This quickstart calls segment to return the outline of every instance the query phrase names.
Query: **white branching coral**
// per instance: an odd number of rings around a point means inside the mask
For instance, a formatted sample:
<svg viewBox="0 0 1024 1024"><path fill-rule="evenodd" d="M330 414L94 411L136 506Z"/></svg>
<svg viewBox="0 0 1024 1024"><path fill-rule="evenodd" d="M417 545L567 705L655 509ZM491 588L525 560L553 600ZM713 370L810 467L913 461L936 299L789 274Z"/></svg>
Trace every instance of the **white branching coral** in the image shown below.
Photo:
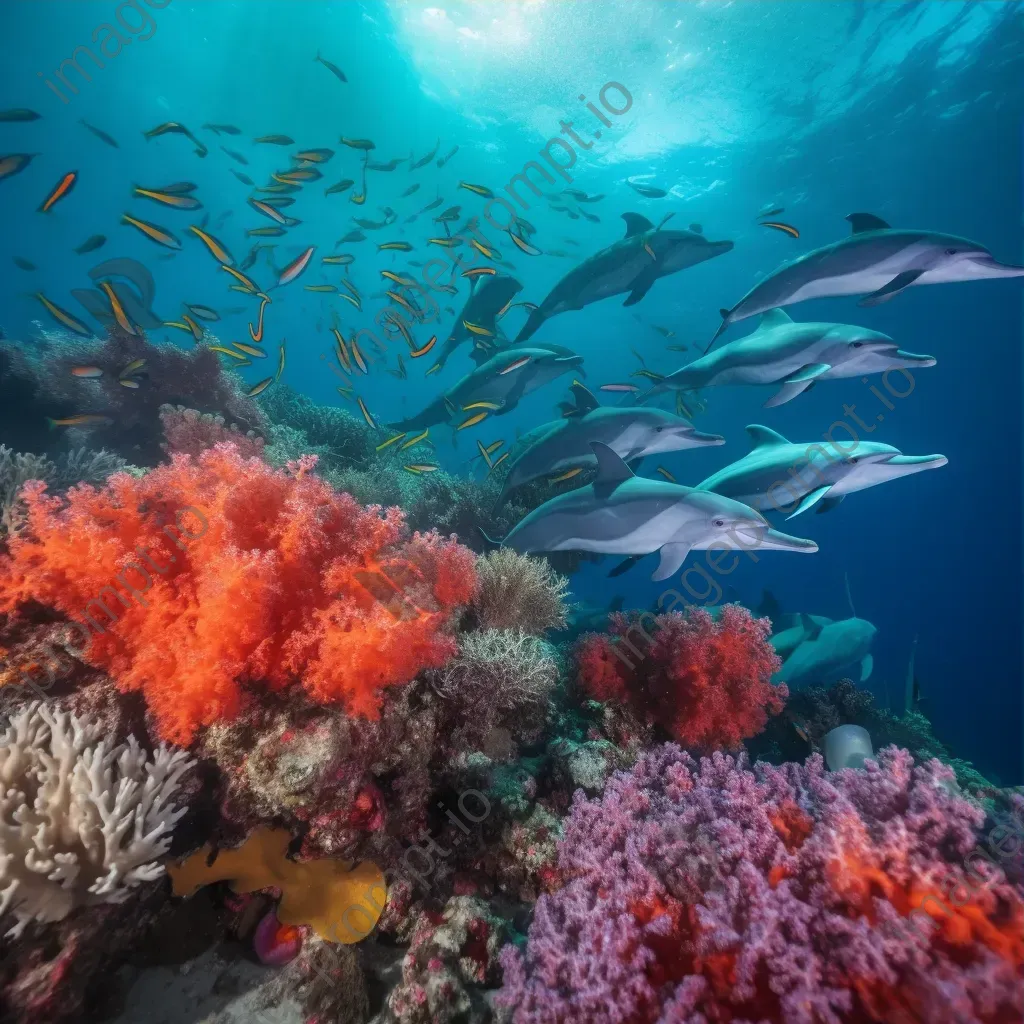
<svg viewBox="0 0 1024 1024"><path fill-rule="evenodd" d="M6 733L0 739L0 915L11 912L17 922L7 935L18 937L30 921L50 922L64 919L75 906L124 902L133 887L159 877L165 869L159 860L168 850L171 830L185 812L169 803L183 775L194 763L186 753L160 746L151 760L132 735L127 744L113 745L100 724L35 702L11 717Z"/></svg>

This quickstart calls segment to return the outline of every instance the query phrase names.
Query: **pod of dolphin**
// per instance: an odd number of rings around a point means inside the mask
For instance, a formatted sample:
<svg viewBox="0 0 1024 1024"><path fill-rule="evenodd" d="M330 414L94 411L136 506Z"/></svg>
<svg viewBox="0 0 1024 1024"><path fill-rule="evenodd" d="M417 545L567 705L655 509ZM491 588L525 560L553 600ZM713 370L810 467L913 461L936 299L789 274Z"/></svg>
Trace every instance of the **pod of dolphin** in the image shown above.
<svg viewBox="0 0 1024 1024"><path fill-rule="evenodd" d="M791 401L817 381L935 365L935 357L903 351L889 336L850 324L796 323L783 308L814 298L862 295L862 307L890 301L910 286L1024 276L1024 267L1001 264L979 243L944 233L894 229L873 214L850 214L851 236L791 261L763 279L730 309L722 309L722 324L704 355L661 380L633 406L600 407L586 388L573 386L576 404L563 419L540 426L526 435L504 481L499 506L521 485L557 473L564 480L583 468L597 468L594 482L548 499L516 525L500 543L523 553L574 550L639 558L659 551L661 560L651 579L664 580L678 572L690 551L725 547L815 553L817 543L774 530L762 513L772 510L798 515L813 507L820 513L834 508L849 494L947 463L943 455L907 456L891 445L860 441L852 452L831 444L793 443L765 425L747 426L753 445L751 452L694 486L641 478L629 466L648 455L724 443L724 438L697 430L686 418L644 404L662 392L728 385L768 385L776 389L764 406L768 409ZM709 242L698 230L672 231L629 212L625 237L571 270L532 313L516 339L417 416L398 425L403 430L454 419L460 409L480 400L493 402L498 414L513 409L522 395L580 365L580 357L560 347L529 340L549 318L627 292L626 306L639 302L657 279L732 250L732 241ZM756 331L711 353L712 345L730 324L761 314ZM772 491L784 480L786 498Z"/></svg>

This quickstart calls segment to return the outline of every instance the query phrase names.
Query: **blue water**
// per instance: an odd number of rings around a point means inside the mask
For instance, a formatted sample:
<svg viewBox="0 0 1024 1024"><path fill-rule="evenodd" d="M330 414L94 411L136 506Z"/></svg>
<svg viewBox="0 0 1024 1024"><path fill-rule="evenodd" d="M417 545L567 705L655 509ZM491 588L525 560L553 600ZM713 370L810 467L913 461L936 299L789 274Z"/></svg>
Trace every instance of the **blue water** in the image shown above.
<svg viewBox="0 0 1024 1024"><path fill-rule="evenodd" d="M1004 262L1020 262L1022 14L1019 3L661 2L420 4L170 0L162 9L96 0L4 3L0 15L6 46L2 107L33 107L44 120L0 126L3 152L39 153L29 170L0 184L5 230L0 241L0 324L9 337L30 339L44 313L31 294L38 291L80 315L68 291L88 285L87 270L105 258L127 255L146 262L157 278L157 311L173 320L184 301L218 307L246 305L195 238L174 259L117 221L126 210L184 237L195 217L131 199L130 187L192 180L212 220L233 213L215 233L239 260L255 240L275 243L278 268L312 244L319 248L303 283L337 282L339 268L320 269L320 255L355 252L351 276L365 298L362 315L336 297L282 290L268 313L268 349L288 338L286 382L322 404L343 404L328 362L332 308L347 330L370 325L381 304L379 270L445 255L424 240L438 231L426 214L407 227L401 221L437 196L480 215L485 202L456 186L460 180L502 188L568 119L594 142L571 170L572 187L607 196L589 207L602 221L569 220L527 192L538 247L590 254L622 235L620 213L632 210L736 242L734 252L660 282L635 308L615 299L552 319L536 336L582 353L592 389L638 370L637 351L653 371L668 372L684 361L650 325L669 327L676 343L704 346L728 307L780 262L845 235L847 213L870 210L895 226L933 228L979 240ZM767 553L729 576L730 593L754 606L767 587L788 610L846 616L845 575L857 613L878 626L870 688L899 711L911 641L917 635L917 675L938 737L1005 783L1021 781L1021 280L913 288L887 305L861 310L852 299L819 300L790 309L796 318L852 322L886 332L909 350L937 355L938 366L917 372L915 391L886 411L861 381L827 381L780 410L762 410L764 393L740 389L711 390L697 426L726 435L728 446L659 459L680 482L693 483L746 452L745 424L763 422L796 441L818 441L849 405L878 429L870 436L911 454L944 453L949 466L856 495L828 515L805 515L789 525L821 545L814 557ZM304 221L283 239L245 239L244 229L270 224L246 206L249 189L228 172L235 167L260 184L299 147L337 149L321 180L304 190L288 213ZM428 359L411 365L408 381L376 372L358 390L382 422L415 411L471 368L463 347L440 375L423 378ZM567 380L551 385L453 447L439 435L438 458L450 470L465 473L475 437L508 439L553 416ZM374 139L376 160L460 149L447 166L371 174L364 207L322 190L345 176L359 180L361 154L338 144L339 135ZM584 568L572 581L577 597L599 605L618 593L645 607L663 590L641 567L619 580L607 580L607 562ZM525 285L519 299L539 302L576 260L518 254L506 236L484 227ZM69 69L62 101L47 87L57 68L119 11L128 26L86 83ZM631 109L604 128L585 107L609 80L622 83L633 97ZM358 244L335 246L356 216L379 219L383 205L395 208L399 222ZM211 148L204 160L177 134L146 142L141 132L169 119L185 123ZM81 172L75 192L45 218L33 211L68 170ZM769 201L782 205L800 240L757 226L754 216ZM674 191L665 199L643 199L624 182L630 175ZM376 241L413 241L411 257L374 252ZM98 232L110 239L98 253L76 256L70 250ZM78 124L82 118L115 136L121 148L108 148ZM253 146L253 136L288 133L296 147ZM222 337L245 339L247 317L226 318ZM237 124L244 134L218 137L199 128L205 122ZM346 85L313 60L317 50L346 71ZM34 275L10 267L12 255L38 265ZM218 146L244 152L251 164L242 168ZM272 280L262 260L253 274L265 288ZM461 309L466 288L439 303ZM445 313L436 331L444 339L455 317ZM503 326L517 331L523 313L517 309ZM192 344L183 334L166 331L168 343Z"/></svg>

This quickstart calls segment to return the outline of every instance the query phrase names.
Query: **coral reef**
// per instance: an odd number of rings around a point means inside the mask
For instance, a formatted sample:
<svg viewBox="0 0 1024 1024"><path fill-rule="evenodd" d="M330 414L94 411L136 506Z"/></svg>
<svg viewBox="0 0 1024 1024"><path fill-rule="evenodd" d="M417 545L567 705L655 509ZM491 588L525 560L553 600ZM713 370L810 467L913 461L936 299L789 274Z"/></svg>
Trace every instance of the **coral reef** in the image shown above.
<svg viewBox="0 0 1024 1024"><path fill-rule="evenodd" d="M577 644L576 659L580 685L592 698L630 705L639 716L657 725L685 745L706 749L737 748L741 741L762 731L769 716L781 712L789 692L784 685L773 686L769 678L781 665L768 640L770 620L754 618L740 605L725 605L717 619L700 609L655 616L648 612L632 617L618 613L611 617L611 635L588 635Z"/></svg>
<svg viewBox="0 0 1024 1024"><path fill-rule="evenodd" d="M483 1020L483 1007L473 1003L482 999L469 986L496 982L498 977L497 954L504 941L505 929L503 921L495 916L481 900L468 896L455 896L450 899L441 912L423 911L416 925L402 967L402 979L389 996L384 1024L455 1024L462 1021Z"/></svg>
<svg viewBox="0 0 1024 1024"><path fill-rule="evenodd" d="M258 681L275 691L300 681L313 701L343 703L353 714L375 716L383 688L408 681L423 669L442 665L456 651L456 642L445 630L453 610L471 600L476 589L471 552L432 533L404 540L403 517L399 509L361 508L349 495L339 495L311 472L313 459L281 472L256 459L244 460L234 445L222 444L192 459L182 455L138 478L116 473L102 489L78 487L64 499L47 497L43 486L32 482L24 489L29 529L11 540L9 557L0 558L0 611L13 612L30 600L70 615L83 612L96 633L78 623L89 639L87 661L106 670L124 691L141 690L164 738L188 744L198 727L230 718L240 712L248 683ZM155 581L136 554L158 575Z"/></svg>
<svg viewBox="0 0 1024 1024"><path fill-rule="evenodd" d="M17 922L8 934L18 937L31 921L53 922L65 918L75 906L123 902L139 884L160 877L165 869L160 861L170 846L170 832L185 812L171 802L182 776L192 763L185 753L158 747L151 761L132 736L127 744L112 745L100 723L57 711L34 702L11 718L0 745L0 914L11 912Z"/></svg>
<svg viewBox="0 0 1024 1024"><path fill-rule="evenodd" d="M497 728L505 730L513 740L529 742L537 739L545 723L552 691L558 679L559 667L551 648L541 640L517 629L490 629L460 635L457 655L431 676L436 692L442 697L452 748L474 750L480 748Z"/></svg>
<svg viewBox="0 0 1024 1024"><path fill-rule="evenodd" d="M60 455L53 461L41 455L18 453L0 444L0 539L21 529L25 520L25 507L20 495L23 485L31 480L45 481L52 492L61 493L77 483L100 483L114 472L125 469L127 464L121 458L103 450L73 449Z"/></svg>
<svg viewBox="0 0 1024 1024"><path fill-rule="evenodd" d="M233 422L229 427L222 416L177 406L164 405L158 411L166 442L161 446L170 454L197 455L221 442L232 442L238 449L243 458L262 457L264 449L264 439L251 430L243 434Z"/></svg>
<svg viewBox="0 0 1024 1024"><path fill-rule="evenodd" d="M699 763L670 743L645 754L632 772L615 775L600 800L576 799L559 851L559 869L567 884L538 901L525 952L509 946L502 955L506 985L499 998L513 1023L589 1021L597 1024L740 1019L799 1024L846 1020L944 1020L955 1006L958 1019L987 1022L1014 1020L1024 994L1024 901L988 862L970 859L983 813L945 785L953 774L935 760L916 767L908 753L888 747L862 771L825 772L820 756L779 768L717 753Z"/></svg>
<svg viewBox="0 0 1024 1024"><path fill-rule="evenodd" d="M68 431L79 445L85 437L92 448L102 447L139 466L155 466L162 458L163 433L159 417L160 406L181 404L205 413L222 414L244 430L259 430L266 423L260 408L244 395L239 380L222 367L216 353L201 345L188 352L173 345L151 343L143 334L131 335L113 326L107 338L99 342L50 333L28 347L0 341L0 421L6 441L21 452L53 453L61 438L48 428L48 417L56 420L88 414L108 419ZM133 377L137 388L121 386L121 373L134 363L138 368ZM77 367L94 367L102 375L82 378L71 373Z"/></svg>
<svg viewBox="0 0 1024 1024"><path fill-rule="evenodd" d="M877 706L873 695L847 678L827 687L810 687L789 695L784 714L769 720L763 732L747 741L746 747L752 757L777 763L803 759L810 751L821 751L825 735L843 724L859 725L867 730L876 748L893 745L905 748L918 760L937 758L955 769L958 784L966 792L979 796L994 794L997 788L967 761L953 757L948 748L933 735L929 720L918 710L899 715Z"/></svg>
<svg viewBox="0 0 1024 1024"><path fill-rule="evenodd" d="M473 607L481 626L486 629L517 629L539 636L549 631L564 628L567 623L566 596L570 580L557 574L545 559L523 555L504 547L491 552L477 560L479 588Z"/></svg>

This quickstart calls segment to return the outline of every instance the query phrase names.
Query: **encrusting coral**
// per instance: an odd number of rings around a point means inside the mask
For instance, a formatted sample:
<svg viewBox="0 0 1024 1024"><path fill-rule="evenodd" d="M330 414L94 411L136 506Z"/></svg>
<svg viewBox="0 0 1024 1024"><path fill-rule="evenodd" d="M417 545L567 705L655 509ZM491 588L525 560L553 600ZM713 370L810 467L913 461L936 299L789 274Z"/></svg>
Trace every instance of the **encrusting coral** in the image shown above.
<svg viewBox="0 0 1024 1024"><path fill-rule="evenodd" d="M611 635L590 634L580 640L575 654L581 687L595 700L614 701L630 707L642 718L663 728L669 735L684 744L705 749L737 748L743 740L762 731L769 715L781 713L789 692L784 684L772 685L771 676L781 665L768 640L771 626L769 619L755 619L739 604L724 605L717 619L701 609L655 616L646 612L634 618L620 613L611 615Z"/></svg>
<svg viewBox="0 0 1024 1024"><path fill-rule="evenodd" d="M372 862L353 863L327 858L300 862L289 859L286 854L292 838L288 831L261 828L253 832L239 849L218 850L216 858L210 863L211 848L205 847L181 863L167 868L176 896L191 896L202 886L218 881L229 881L234 892L244 893L272 887L280 889L282 898L275 913L282 924L294 926L307 925L324 940L341 944L350 944L362 940L373 930L385 904L387 892L382 871Z"/></svg>
<svg viewBox="0 0 1024 1024"><path fill-rule="evenodd" d="M570 580L555 572L547 559L524 555L507 548L500 548L478 559L476 568L479 581L479 588L473 607L483 629L517 629L540 636L550 630L563 629L567 623L566 596Z"/></svg>
<svg viewBox="0 0 1024 1024"><path fill-rule="evenodd" d="M171 830L185 812L170 802L192 760L184 752L158 747L151 761L133 737L120 746L110 742L102 725L34 702L12 716L0 743L0 914L12 912L17 922L8 934L18 936L31 921L52 922L65 918L75 906L124 902L134 887L163 875L161 859L169 848Z"/></svg>
<svg viewBox="0 0 1024 1024"><path fill-rule="evenodd" d="M499 998L513 1024L652 1024L656 1022L757 1021L767 1024L837 1024L841 1021L966 1021L994 1024L1018 1020L1024 994L1024 901L988 858L975 856L975 831L985 817L977 807L949 790L952 772L934 760L917 767L908 753L889 747L863 769L827 773L819 756L777 768L718 753L697 763L673 744L648 751L631 772L614 775L600 801L577 796L558 853L564 887L538 901L525 952L509 947L502 954L506 985Z"/></svg>
<svg viewBox="0 0 1024 1024"><path fill-rule="evenodd" d="M409 681L425 668L440 667L457 649L447 627L454 610L472 600L476 585L472 552L433 533L406 537L400 509L361 508L349 495L338 494L312 472L314 459L279 472L257 459L244 460L234 445L220 444L194 458L181 456L139 477L115 473L103 488L77 487L64 499L47 497L43 485L31 483L23 490L28 512L27 529L11 540L9 556L0 557L0 611L16 611L27 602L39 602L70 616L83 613L95 629L84 657L107 672L123 691L141 690L164 738L187 745L198 727L233 718L241 710L248 687L259 682L275 692L299 682L314 702L342 704L352 715L376 716L383 688Z"/></svg>
<svg viewBox="0 0 1024 1024"><path fill-rule="evenodd" d="M475 1005L471 985L497 981L498 953L505 936L504 922L489 911L484 901L468 896L455 896L449 900L441 912L424 911L416 924L402 968L402 979L389 996L385 1020L389 1024L449 1024L478 1018L469 1016Z"/></svg>

